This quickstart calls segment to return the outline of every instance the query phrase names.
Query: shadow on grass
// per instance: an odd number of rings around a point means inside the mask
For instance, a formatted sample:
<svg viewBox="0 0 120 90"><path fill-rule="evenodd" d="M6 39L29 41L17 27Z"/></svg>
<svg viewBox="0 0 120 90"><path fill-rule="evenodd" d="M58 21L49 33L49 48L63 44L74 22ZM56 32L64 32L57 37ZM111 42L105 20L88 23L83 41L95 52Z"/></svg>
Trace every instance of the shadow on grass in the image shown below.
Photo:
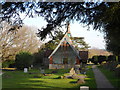
<svg viewBox="0 0 120 90"><path fill-rule="evenodd" d="M45 81L37 80L30 80L30 82L42 82L43 83Z"/></svg>
<svg viewBox="0 0 120 90"><path fill-rule="evenodd" d="M50 90L48 89L55 90L73 90L74 87L76 89L74 90L79 90L80 85L78 83L76 86L76 82L71 80L72 79L61 79L61 76L64 74L69 72L69 70L57 70L57 73L51 74L50 72L54 71L53 70L49 70L45 73L49 73L52 75L48 76L50 75L46 76L43 76L39 73L36 71L30 71L29 73L25 73L22 71L18 71L12 72L8 71L4 73L13 77L11 78L10 79L8 75L8 78L3 78L3 87L8 87L8 90L10 90L10 87L12 89L11 90L15 90L13 89L12 88L16 88L18 90L19 88L23 88L23 89L24 90L24 88L29 90L30 90L30 88L36 89L38 88L42 89L47 88L46 90ZM93 84L90 79L89 81L88 79L88 84L91 83L90 85ZM88 73L90 74L90 78L91 76L92 78L91 73ZM41 76L43 77L40 77Z"/></svg>
<svg viewBox="0 0 120 90"><path fill-rule="evenodd" d="M71 81L69 83L77 84L76 83L78 82L76 81Z"/></svg>
<svg viewBox="0 0 120 90"><path fill-rule="evenodd" d="M72 89L78 90L78 88L68 88L70 87L66 88L58 87L46 85L47 84L42 84L38 83L40 84L21 84L25 87L22 87L26 89L29 88L33 88L38 89L39 88L41 90L41 89L46 90L69 90L67 89L72 90L74 90Z"/></svg>
<svg viewBox="0 0 120 90"><path fill-rule="evenodd" d="M55 78L52 79L61 79L61 77L59 76Z"/></svg>

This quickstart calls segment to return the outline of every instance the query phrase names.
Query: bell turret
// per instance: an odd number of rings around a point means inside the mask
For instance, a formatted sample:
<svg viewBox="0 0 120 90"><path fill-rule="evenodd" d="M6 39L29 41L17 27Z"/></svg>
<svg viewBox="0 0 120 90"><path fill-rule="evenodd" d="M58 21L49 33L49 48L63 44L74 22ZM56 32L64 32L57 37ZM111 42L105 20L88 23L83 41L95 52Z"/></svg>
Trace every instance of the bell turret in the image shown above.
<svg viewBox="0 0 120 90"><path fill-rule="evenodd" d="M70 23L68 21L67 23L67 32L66 32L69 37L71 37L70 27Z"/></svg>

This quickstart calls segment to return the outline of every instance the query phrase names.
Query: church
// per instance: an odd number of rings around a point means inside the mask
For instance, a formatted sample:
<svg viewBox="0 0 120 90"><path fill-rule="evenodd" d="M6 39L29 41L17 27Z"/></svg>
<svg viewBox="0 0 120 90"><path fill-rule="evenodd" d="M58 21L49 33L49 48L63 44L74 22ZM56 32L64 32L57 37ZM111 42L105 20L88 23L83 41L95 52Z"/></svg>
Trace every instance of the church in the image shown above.
<svg viewBox="0 0 120 90"><path fill-rule="evenodd" d="M48 59L49 57L49 69L61 69L65 68L63 69L67 68L66 69L77 66L78 67L80 67L81 60L82 60L79 53L81 53L77 50L76 49L73 45L71 38L70 27L69 23L68 22L67 29L67 30L64 36L58 45L49 56Z"/></svg>

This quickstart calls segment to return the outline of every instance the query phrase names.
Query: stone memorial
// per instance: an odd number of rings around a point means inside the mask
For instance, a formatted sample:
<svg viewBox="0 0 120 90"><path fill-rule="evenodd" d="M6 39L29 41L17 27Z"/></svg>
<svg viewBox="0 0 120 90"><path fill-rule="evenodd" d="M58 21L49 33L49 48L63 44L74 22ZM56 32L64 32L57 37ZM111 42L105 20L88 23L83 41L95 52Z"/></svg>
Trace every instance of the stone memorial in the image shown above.
<svg viewBox="0 0 120 90"><path fill-rule="evenodd" d="M41 71L41 74L45 74L45 73L44 69L41 69L40 73Z"/></svg>
<svg viewBox="0 0 120 90"><path fill-rule="evenodd" d="M31 65L31 68L33 68L33 65Z"/></svg>
<svg viewBox="0 0 120 90"><path fill-rule="evenodd" d="M29 71L31 68L32 67L29 67Z"/></svg>
<svg viewBox="0 0 120 90"><path fill-rule="evenodd" d="M80 90L89 90L89 87L87 86L80 86Z"/></svg>
<svg viewBox="0 0 120 90"><path fill-rule="evenodd" d="M77 74L80 74L80 72L79 68L75 70Z"/></svg>
<svg viewBox="0 0 120 90"><path fill-rule="evenodd" d="M71 68L70 73L70 75L75 75L76 74L74 68Z"/></svg>
<svg viewBox="0 0 120 90"><path fill-rule="evenodd" d="M40 67L39 69L41 70L43 68Z"/></svg>
<svg viewBox="0 0 120 90"><path fill-rule="evenodd" d="M24 68L24 73L27 73L28 71L28 69L26 68Z"/></svg>

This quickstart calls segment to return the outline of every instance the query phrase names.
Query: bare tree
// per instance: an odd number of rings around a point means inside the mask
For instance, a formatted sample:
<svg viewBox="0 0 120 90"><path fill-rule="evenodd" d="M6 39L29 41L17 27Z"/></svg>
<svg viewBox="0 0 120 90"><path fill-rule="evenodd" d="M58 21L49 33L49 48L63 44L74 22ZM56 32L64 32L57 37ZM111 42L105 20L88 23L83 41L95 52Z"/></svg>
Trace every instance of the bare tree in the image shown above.
<svg viewBox="0 0 120 90"><path fill-rule="evenodd" d="M33 27L24 26L20 28L17 28L17 26L11 26L7 23L6 22L2 22L1 24L3 28L0 28L0 52L1 60L4 61L10 59L14 59L15 55L20 52L23 51L31 52L32 53L37 52L38 48L41 44L40 40L38 39L36 35ZM13 30L11 30L11 27L16 28ZM17 29L21 29L22 30L17 30Z"/></svg>

